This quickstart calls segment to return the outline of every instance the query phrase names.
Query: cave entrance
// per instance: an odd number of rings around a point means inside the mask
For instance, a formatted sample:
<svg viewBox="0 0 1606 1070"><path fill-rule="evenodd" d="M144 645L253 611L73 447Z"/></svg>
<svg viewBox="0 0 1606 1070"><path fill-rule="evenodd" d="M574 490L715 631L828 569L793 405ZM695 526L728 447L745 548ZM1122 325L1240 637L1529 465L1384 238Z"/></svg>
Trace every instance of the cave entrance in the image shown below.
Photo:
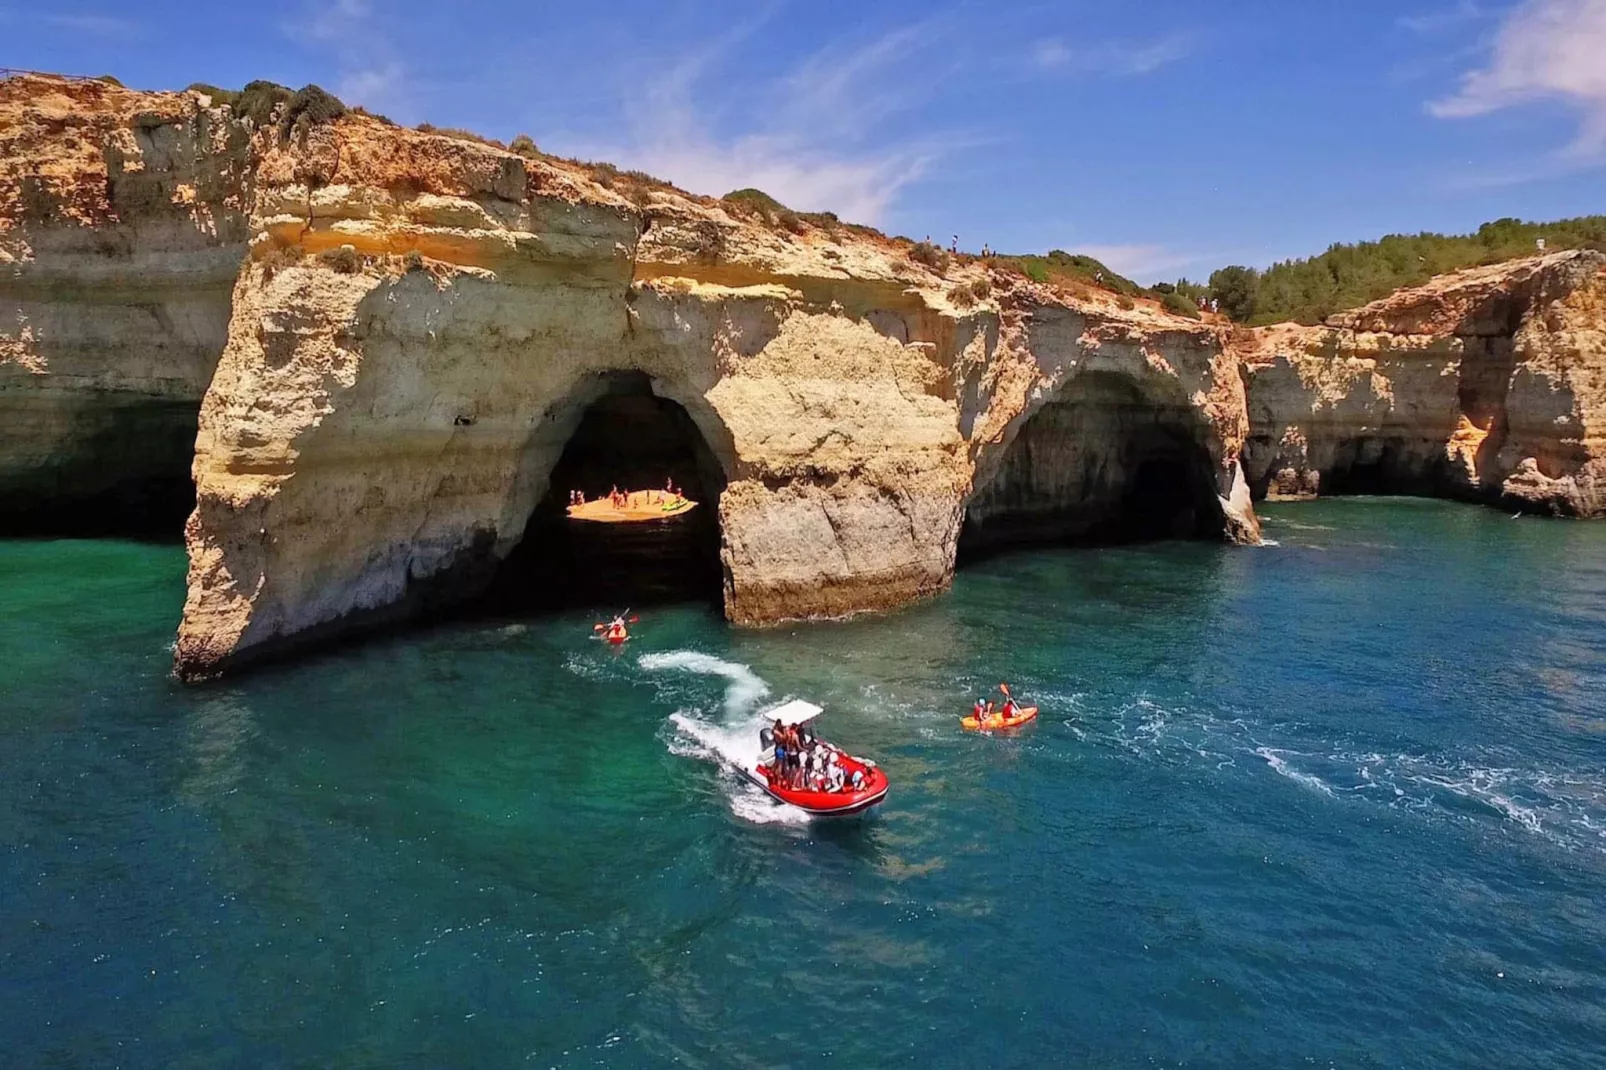
<svg viewBox="0 0 1606 1070"><path fill-rule="evenodd" d="M1170 539L1221 539L1225 526L1211 457L1199 417L1184 401L1168 402L1150 397L1126 376L1095 371L1078 376L1023 425L991 478L976 492L969 503L959 545L961 563L1014 547L1034 545L1101 545Z"/></svg>
<svg viewBox="0 0 1606 1070"><path fill-rule="evenodd" d="M1335 446L1331 466L1322 473L1319 490L1322 496L1388 495L1431 496L1440 491L1443 447L1430 442L1417 445L1403 437L1366 436L1342 439ZM1422 464L1422 457L1432 458L1428 464Z"/></svg>
<svg viewBox="0 0 1606 1070"><path fill-rule="evenodd" d="M531 512L521 539L500 564L482 600L487 609L502 613L587 606L601 610L675 601L721 602L723 589L718 509L725 482L724 470L691 415L681 405L654 392L649 376L637 373L617 373L602 378L598 395L585 407L554 466L546 490ZM569 491L578 489L590 500L606 495L615 485L622 490L662 489L668 479L698 506L688 512L635 524L573 521L567 515Z"/></svg>
<svg viewBox="0 0 1606 1070"><path fill-rule="evenodd" d="M8 409L0 419L13 421L0 430L0 454L12 450L23 461L0 473L0 537L130 538L156 542L183 542L186 517L194 510L196 495L191 475L199 415L198 402L111 397L61 411L44 406L32 409L23 398L19 411ZM39 440L48 440L48 429L67 422L72 429L48 459L36 457Z"/></svg>

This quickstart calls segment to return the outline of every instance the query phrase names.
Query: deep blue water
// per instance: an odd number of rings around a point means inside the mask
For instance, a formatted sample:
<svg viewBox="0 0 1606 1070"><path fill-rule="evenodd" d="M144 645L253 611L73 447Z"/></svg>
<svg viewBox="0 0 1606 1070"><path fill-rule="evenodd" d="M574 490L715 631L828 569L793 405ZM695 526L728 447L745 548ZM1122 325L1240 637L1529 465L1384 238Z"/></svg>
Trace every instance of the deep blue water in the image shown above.
<svg viewBox="0 0 1606 1070"><path fill-rule="evenodd" d="M0 1065L21 1067L794 1066L1586 1067L1606 1058L1606 528L1402 499L1266 506L1268 548L1179 545L1019 554L962 572L951 595L885 619L759 632L732 631L699 608L652 612L623 652L590 641L587 616L460 624L369 643L196 690L166 678L185 565L178 549L106 542L0 542ZM826 705L825 735L882 761L895 787L879 818L851 827L788 823L723 771L708 749L765 704L792 695ZM1003 678L1046 712L1018 739L966 736L956 723L971 699Z"/></svg>

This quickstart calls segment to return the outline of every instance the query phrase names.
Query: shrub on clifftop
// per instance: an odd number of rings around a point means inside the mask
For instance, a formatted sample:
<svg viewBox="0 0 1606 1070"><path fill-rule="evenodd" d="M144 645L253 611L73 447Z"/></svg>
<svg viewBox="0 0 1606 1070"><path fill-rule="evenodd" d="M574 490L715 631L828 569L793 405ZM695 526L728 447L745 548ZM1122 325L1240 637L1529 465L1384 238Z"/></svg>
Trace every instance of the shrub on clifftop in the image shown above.
<svg viewBox="0 0 1606 1070"><path fill-rule="evenodd" d="M288 102L294 94L289 88L269 81L256 80L247 84L231 102L236 115L250 119L256 126L262 126L272 121L276 109L280 104Z"/></svg>
<svg viewBox="0 0 1606 1070"><path fill-rule="evenodd" d="M288 127L295 127L302 124L312 126L330 122L346 114L346 106L338 99L316 85L309 84L291 96L282 121Z"/></svg>
<svg viewBox="0 0 1606 1070"><path fill-rule="evenodd" d="M908 255L910 260L925 265L940 274L946 271L950 261L950 254L932 243L925 241L915 242Z"/></svg>
<svg viewBox="0 0 1606 1070"><path fill-rule="evenodd" d="M1174 288L1168 292L1163 292L1161 298L1162 305L1169 311L1182 316L1193 319L1201 319L1200 314L1194 302L1179 293ZM1157 285L1156 292L1160 291Z"/></svg>

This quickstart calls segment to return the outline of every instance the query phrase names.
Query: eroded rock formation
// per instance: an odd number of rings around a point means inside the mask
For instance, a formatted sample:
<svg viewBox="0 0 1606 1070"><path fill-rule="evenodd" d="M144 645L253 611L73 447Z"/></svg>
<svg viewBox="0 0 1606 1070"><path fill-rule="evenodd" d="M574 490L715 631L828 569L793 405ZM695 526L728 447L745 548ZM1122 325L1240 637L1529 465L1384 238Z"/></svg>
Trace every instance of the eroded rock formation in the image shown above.
<svg viewBox="0 0 1606 1070"><path fill-rule="evenodd" d="M173 531L194 501L188 474L199 404L222 350L230 315L230 293L246 250L249 144L242 128L188 96L131 92L106 83L23 78L0 81L0 530Z"/></svg>
<svg viewBox="0 0 1606 1070"><path fill-rule="evenodd" d="M1243 357L1251 430L1244 463L1256 492L1285 497L1354 493L1406 493L1460 498L1538 512L1585 517L1606 514L1606 258L1590 252L1566 252L1448 275L1330 320L1328 327L1281 326L1240 333L1234 346Z"/></svg>
<svg viewBox="0 0 1606 1070"><path fill-rule="evenodd" d="M165 476L195 417L189 587L175 655L181 676L206 676L254 655L522 585L557 584L554 570L598 567L551 540L567 481L674 477L706 496L700 523L657 545L669 568L705 568L730 620L754 624L890 608L944 589L959 553L1022 542L1183 536L1255 541L1251 488L1330 490L1343 461L1350 439L1405 442L1399 487L1447 493L1454 466L1433 459L1463 443L1482 487L1504 466L1499 492L1588 512L1598 439L1600 294L1593 260L1549 261L1493 287L1519 314L1465 301L1425 322L1416 305L1361 310L1352 326L1240 332L1097 291L1051 289L972 257L935 269L903 242L821 218L777 224L719 202L558 159L522 157L473 140L408 131L360 114L321 123L252 122L195 94L137 94L94 83L16 78L0 84L5 211L0 217L0 406L11 419L0 425L0 492L23 514L22 489L52 503ZM97 436L125 405L173 414L173 434L147 452Z"/></svg>

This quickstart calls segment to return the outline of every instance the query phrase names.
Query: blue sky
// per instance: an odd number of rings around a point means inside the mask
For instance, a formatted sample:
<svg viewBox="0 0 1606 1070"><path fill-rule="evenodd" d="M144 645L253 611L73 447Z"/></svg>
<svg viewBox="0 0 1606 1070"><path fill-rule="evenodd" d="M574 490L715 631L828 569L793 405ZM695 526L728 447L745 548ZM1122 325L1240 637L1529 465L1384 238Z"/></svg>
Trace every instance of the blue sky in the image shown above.
<svg viewBox="0 0 1606 1070"><path fill-rule="evenodd" d="M317 84L402 122L460 126L505 139L526 131L547 151L617 161L711 195L754 184L798 209L829 209L888 231L1010 251L1085 250L1145 282L1237 262L1260 264L1394 231L1463 231L1502 215L1541 219L1606 211L1606 0L1287 0L1017 3L811 0L575 3L337 0L267 4L154 0L136 5L64 0L26 6L0 0L0 64L73 73L113 73L132 87L179 88L198 80L235 88L254 78Z"/></svg>

